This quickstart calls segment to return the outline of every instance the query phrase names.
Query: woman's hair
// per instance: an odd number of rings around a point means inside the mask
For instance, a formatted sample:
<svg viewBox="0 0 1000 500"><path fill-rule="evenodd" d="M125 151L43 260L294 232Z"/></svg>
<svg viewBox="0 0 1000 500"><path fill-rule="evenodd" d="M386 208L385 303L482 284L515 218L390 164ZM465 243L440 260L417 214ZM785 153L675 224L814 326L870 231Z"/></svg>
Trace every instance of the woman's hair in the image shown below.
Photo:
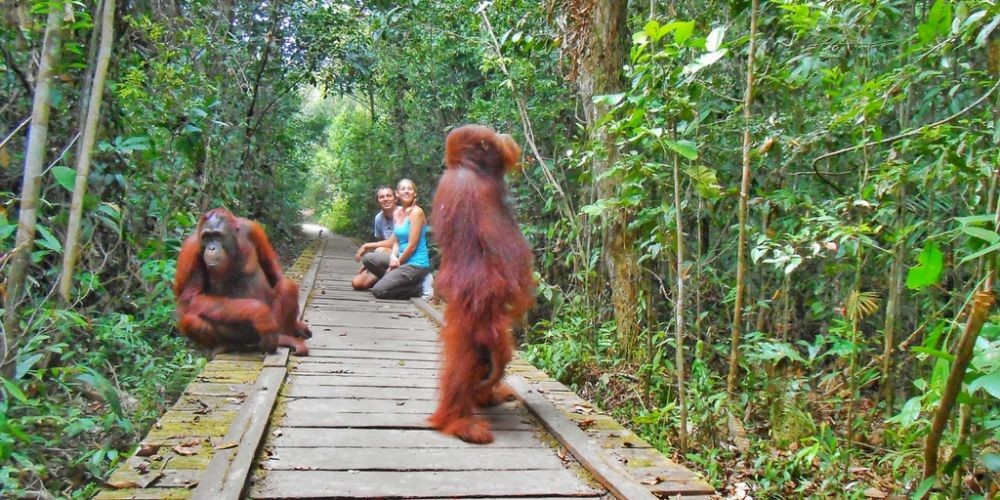
<svg viewBox="0 0 1000 500"><path fill-rule="evenodd" d="M397 184L396 190L397 189L398 190L401 185L405 182L409 183L413 186L414 192L417 192L417 188L415 183L410 179L406 178L402 178Z"/></svg>

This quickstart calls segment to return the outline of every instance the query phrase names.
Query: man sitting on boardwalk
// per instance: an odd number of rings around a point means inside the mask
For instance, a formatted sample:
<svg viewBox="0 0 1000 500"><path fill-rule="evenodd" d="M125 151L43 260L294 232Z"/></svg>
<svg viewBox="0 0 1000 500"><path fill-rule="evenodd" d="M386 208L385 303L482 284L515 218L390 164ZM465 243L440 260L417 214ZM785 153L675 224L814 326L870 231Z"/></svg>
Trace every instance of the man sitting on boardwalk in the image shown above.
<svg viewBox="0 0 1000 500"><path fill-rule="evenodd" d="M397 207L394 189L386 184L377 188L376 193L376 200L381 209L375 216L373 225L375 241L361 245L355 255L356 261L361 261L364 254L370 251L382 252L391 250L394 227L393 215ZM366 290L375 285L381 277L369 272L363 264L352 279L352 287L356 290Z"/></svg>

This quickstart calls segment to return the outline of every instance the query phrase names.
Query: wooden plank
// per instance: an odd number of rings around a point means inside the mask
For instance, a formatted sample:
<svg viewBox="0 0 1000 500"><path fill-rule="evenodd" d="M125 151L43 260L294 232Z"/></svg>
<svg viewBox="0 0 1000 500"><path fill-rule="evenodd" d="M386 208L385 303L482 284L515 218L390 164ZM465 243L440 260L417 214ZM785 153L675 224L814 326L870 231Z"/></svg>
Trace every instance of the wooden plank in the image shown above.
<svg viewBox="0 0 1000 500"><path fill-rule="evenodd" d="M338 357L338 353L342 351L352 351L360 353L367 353L376 357L381 351L393 355L414 354L439 358L441 354L441 348L436 342L412 341L370 341L366 342L356 339L325 338L314 341L310 340L310 355L317 358L332 357ZM385 344L386 351L382 351L382 344Z"/></svg>
<svg viewBox="0 0 1000 500"><path fill-rule="evenodd" d="M517 495L592 496L600 492L581 481L569 471L531 471L442 471L430 473L414 472L350 471L287 471L279 470L269 472L254 488L253 493L256 498L280 498L292 494L298 498L329 497L334 491L338 497L372 497L449 498Z"/></svg>
<svg viewBox="0 0 1000 500"><path fill-rule="evenodd" d="M370 350L345 348L341 349L329 349L319 350L311 349L309 359L302 359L301 362L324 362L331 358L346 362L356 359L400 360L411 361L419 360L440 363L441 356L439 351L430 351L418 352L403 350L390 345L384 350Z"/></svg>
<svg viewBox="0 0 1000 500"><path fill-rule="evenodd" d="M369 367L392 368L425 369L437 371L441 364L437 359L409 359L397 357L393 358L361 357L345 358L347 357L325 358L320 359L307 357L299 360L296 370L325 369L331 367Z"/></svg>
<svg viewBox="0 0 1000 500"><path fill-rule="evenodd" d="M281 435L273 436L272 445L279 447L330 447L353 448L396 448L401 449L448 448L465 449L479 447L502 448L522 448L538 446L538 441L531 431L509 431L496 433L494 442L487 445L479 445L467 443L452 436L447 436L432 430L361 429L288 428L284 428Z"/></svg>
<svg viewBox="0 0 1000 500"><path fill-rule="evenodd" d="M438 387L438 377L432 377L428 376L386 379L384 373L380 375L372 374L341 374L336 377L331 377L320 374L295 374L290 376L289 383L290 385L342 386L373 387L381 387L400 388L411 387L434 388Z"/></svg>
<svg viewBox="0 0 1000 500"><path fill-rule="evenodd" d="M652 499L656 497L637 481L620 465L604 460L601 452L579 428L562 414L553 404L532 389L524 379L518 376L507 376L507 382L517 393L525 405L562 444L566 446L583 467L589 471L616 497L628 499Z"/></svg>
<svg viewBox="0 0 1000 500"><path fill-rule="evenodd" d="M314 374L317 375L356 375L381 376L386 379L405 377L417 377L434 379L438 379L438 370L430 368L387 367L346 365L339 364L335 365L310 365L297 370L296 373L302 375Z"/></svg>
<svg viewBox="0 0 1000 500"><path fill-rule="evenodd" d="M437 388L393 387L334 386L300 385L290 384L283 390L282 395L289 398L354 398L400 400L437 400Z"/></svg>
<svg viewBox="0 0 1000 500"><path fill-rule="evenodd" d="M269 459L261 465L268 470L360 470L402 471L469 470L561 470L565 468L563 461L549 448L519 449L515 455L510 449L474 448L459 454L447 449L428 449L413 453L402 453L394 449L353 449L347 450L336 448L291 448L272 448Z"/></svg>
<svg viewBox="0 0 1000 500"><path fill-rule="evenodd" d="M436 330L426 329L394 329L358 326L327 325L310 322L313 334L326 335L334 338L338 337L342 338L367 339L383 341L397 340L402 341L420 341L437 343L438 339L438 334Z"/></svg>
<svg viewBox="0 0 1000 500"><path fill-rule="evenodd" d="M422 298L411 298L410 300L412 304L438 326L444 326L444 321L443 314Z"/></svg>
<svg viewBox="0 0 1000 500"><path fill-rule="evenodd" d="M416 413L429 415L437 408L437 400L397 400L352 398L338 399L317 398L315 399L293 399L284 401L283 405L286 416L296 413L303 414L314 413L318 414L349 413ZM516 403L506 403L493 407L479 409L479 415L514 414L521 414L525 411Z"/></svg>
<svg viewBox="0 0 1000 500"><path fill-rule="evenodd" d="M230 426L222 443L239 443L238 447L217 450L193 494L193 499L210 500L219 498L228 499L236 499L240 498L253 463L254 457L261 442L268 420L266 416L270 414L287 369L283 367L266 367L262 369L246 402Z"/></svg>
<svg viewBox="0 0 1000 500"><path fill-rule="evenodd" d="M298 303L300 310L298 319L302 319L305 313L305 309L314 286L316 279L322 260L321 256L323 255L329 238L320 235L321 242L311 262L309 267L299 285Z"/></svg>
<svg viewBox="0 0 1000 500"><path fill-rule="evenodd" d="M394 413L390 412L382 413L367 412L349 413L321 413L317 412L303 413L296 412L285 415L281 420L280 424L282 429L296 427L401 429L430 429L427 420L430 414L416 413ZM525 414L510 414L508 415L483 415L490 423L492 429L499 431L510 430L537 430L534 420Z"/></svg>
<svg viewBox="0 0 1000 500"><path fill-rule="evenodd" d="M95 500L122 500L126 499L133 500L178 500L190 498L192 493L190 489L180 488L147 488L143 489L133 488L131 489L109 490L103 490L94 497Z"/></svg>

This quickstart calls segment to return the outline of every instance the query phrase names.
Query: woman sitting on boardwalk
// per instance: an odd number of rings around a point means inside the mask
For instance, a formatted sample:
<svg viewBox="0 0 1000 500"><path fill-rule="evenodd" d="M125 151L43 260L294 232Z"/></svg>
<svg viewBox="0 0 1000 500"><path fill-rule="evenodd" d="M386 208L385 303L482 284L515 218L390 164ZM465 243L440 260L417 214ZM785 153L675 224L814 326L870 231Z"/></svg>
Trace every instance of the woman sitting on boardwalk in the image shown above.
<svg viewBox="0 0 1000 500"><path fill-rule="evenodd" d="M394 233L392 237L392 250L388 252L373 252L365 255L362 262L369 273L379 277L378 281L371 289L373 296L382 299L399 299L421 296L423 280L431 271L426 238L427 226L424 212L416 203L417 194L415 185L410 179L402 179L397 185L397 198L401 206L396 209L393 216Z"/></svg>

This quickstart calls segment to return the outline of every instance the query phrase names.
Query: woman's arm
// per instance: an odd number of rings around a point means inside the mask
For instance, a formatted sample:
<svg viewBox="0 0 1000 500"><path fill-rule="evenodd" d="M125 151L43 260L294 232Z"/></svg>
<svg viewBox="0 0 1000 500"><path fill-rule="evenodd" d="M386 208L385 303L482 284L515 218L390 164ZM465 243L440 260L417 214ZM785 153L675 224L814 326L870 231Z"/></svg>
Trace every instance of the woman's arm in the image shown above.
<svg viewBox="0 0 1000 500"><path fill-rule="evenodd" d="M375 250L379 248L392 248L392 238L381 240L382 241L364 243L358 250L355 255L356 261L360 261L362 256L369 251Z"/></svg>
<svg viewBox="0 0 1000 500"><path fill-rule="evenodd" d="M424 213L420 207L414 206L411 210L409 217L410 219L409 241L407 247L399 257L400 264L405 264L416 250L420 242L421 232L425 221L425 217Z"/></svg>

